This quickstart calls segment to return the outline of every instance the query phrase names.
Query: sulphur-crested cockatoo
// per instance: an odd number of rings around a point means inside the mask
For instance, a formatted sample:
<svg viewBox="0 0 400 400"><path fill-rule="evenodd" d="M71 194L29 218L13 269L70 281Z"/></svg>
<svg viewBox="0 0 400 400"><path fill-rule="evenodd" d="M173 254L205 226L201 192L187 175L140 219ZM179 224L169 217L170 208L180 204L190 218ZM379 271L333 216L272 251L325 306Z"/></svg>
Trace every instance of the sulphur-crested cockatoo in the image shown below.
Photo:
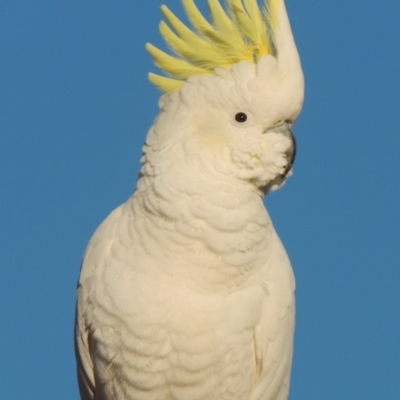
<svg viewBox="0 0 400 400"><path fill-rule="evenodd" d="M289 386L294 332L294 278L288 257L276 233L263 203L263 197L267 192L280 186L290 174L295 152L295 143L291 128L301 109L304 95L304 83L302 70L283 0L270 0L262 7L254 0L228 0L223 7L218 0L208 0L211 17L206 19L191 0L182 0L193 29L189 29L164 5L162 11L168 23L160 22L161 33L174 54L168 54L149 44L147 48L159 68L166 72L166 76L150 74L150 80L164 92L160 102L160 114L147 136L140 174L134 194L127 202L112 212L95 233L86 250L79 283L76 325L76 348L81 399L87 400L287 400Z"/></svg>

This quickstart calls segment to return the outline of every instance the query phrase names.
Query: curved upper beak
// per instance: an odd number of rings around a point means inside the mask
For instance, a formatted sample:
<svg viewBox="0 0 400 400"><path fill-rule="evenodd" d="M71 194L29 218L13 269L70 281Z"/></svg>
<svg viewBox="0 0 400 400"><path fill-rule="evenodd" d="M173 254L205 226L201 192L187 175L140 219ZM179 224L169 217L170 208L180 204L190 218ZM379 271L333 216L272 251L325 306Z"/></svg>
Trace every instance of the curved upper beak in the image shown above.
<svg viewBox="0 0 400 400"><path fill-rule="evenodd" d="M296 139L292 131L290 129L291 138L292 142L292 146L290 154L288 154L289 160L288 166L286 168L284 172L284 176L286 176L292 168L293 165L295 161L297 150L297 144Z"/></svg>
<svg viewBox="0 0 400 400"><path fill-rule="evenodd" d="M281 134L290 138L292 143L291 148L287 151L286 155L288 160L288 164L282 175L285 178L290 171L294 163L296 156L297 149L297 145L295 137L293 133L292 128L293 124L288 122L284 122L284 123L278 126L269 129L264 133L272 132Z"/></svg>

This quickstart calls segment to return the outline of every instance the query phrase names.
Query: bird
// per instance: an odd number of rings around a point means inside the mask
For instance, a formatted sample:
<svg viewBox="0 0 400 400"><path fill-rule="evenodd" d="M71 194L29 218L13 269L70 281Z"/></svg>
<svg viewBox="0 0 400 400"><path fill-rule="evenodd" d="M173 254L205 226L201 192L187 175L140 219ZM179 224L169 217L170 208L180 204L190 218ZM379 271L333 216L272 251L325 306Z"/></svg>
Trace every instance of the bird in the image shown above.
<svg viewBox="0 0 400 400"><path fill-rule="evenodd" d="M288 398L292 361L295 318L295 280L291 263L264 204L264 196L282 186L292 174L296 150L293 126L302 108L304 97L304 76L284 0L267 0L262 5L256 0L208 0L209 14L205 17L194 0L181 0L188 19L184 24L166 5L160 7L165 19L160 24L160 31L169 49L164 51L148 43L146 48L161 73L149 73L149 79L161 92L159 113L145 140L139 176L132 196L105 219L94 233L85 251L78 285L75 330L75 347L79 388L81 400L284 400Z"/></svg>

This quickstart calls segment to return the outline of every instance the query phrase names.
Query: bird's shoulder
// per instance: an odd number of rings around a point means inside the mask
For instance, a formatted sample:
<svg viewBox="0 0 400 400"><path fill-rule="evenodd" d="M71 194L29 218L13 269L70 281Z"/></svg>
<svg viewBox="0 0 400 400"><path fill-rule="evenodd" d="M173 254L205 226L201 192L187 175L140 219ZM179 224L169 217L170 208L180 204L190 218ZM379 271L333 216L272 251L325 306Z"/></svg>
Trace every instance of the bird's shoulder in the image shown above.
<svg viewBox="0 0 400 400"><path fill-rule="evenodd" d="M122 204L109 214L105 219L98 227L92 236L84 252L82 266L80 276L80 283L96 273L97 270L109 253L113 245L120 235L120 228L121 222L129 219L129 209L127 209L126 204Z"/></svg>

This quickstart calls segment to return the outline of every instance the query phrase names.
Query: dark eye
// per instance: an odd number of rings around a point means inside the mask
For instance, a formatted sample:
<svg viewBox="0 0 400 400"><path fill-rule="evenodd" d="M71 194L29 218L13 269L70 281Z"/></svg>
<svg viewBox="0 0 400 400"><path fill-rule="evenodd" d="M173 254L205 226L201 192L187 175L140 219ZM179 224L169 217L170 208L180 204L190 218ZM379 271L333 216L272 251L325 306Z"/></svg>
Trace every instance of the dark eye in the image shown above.
<svg viewBox="0 0 400 400"><path fill-rule="evenodd" d="M248 117L247 116L245 113L241 112L240 112L235 115L235 120L240 123L242 123L246 122Z"/></svg>

